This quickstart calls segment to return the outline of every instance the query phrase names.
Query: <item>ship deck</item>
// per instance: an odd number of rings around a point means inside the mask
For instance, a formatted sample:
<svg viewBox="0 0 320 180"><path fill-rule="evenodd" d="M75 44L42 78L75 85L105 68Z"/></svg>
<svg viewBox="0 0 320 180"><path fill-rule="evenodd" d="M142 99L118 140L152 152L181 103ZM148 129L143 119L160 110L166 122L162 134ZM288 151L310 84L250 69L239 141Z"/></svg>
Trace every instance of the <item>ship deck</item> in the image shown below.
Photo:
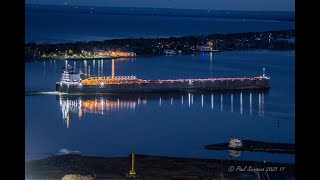
<svg viewBox="0 0 320 180"><path fill-rule="evenodd" d="M195 82L199 82L218 81L249 81L263 79L268 78L266 77L261 76L259 77L252 77L232 78L212 78L200 79L202 78L194 79L177 79L157 80L144 80L140 79L124 78L120 78L100 77L92 77L85 79L81 81L81 84L86 85L98 85L105 84L103 85L118 84L128 84L155 83L176 83L191 82L189 83Z"/></svg>

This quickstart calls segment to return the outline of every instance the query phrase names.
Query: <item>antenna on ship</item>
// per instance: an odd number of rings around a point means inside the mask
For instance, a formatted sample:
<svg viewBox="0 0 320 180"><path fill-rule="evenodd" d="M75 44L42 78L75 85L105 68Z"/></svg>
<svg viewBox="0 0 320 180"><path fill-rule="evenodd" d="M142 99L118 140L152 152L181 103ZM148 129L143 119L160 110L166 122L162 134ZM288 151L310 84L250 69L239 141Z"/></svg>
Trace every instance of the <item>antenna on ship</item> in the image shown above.
<svg viewBox="0 0 320 180"><path fill-rule="evenodd" d="M112 76L111 74L113 80L114 78L114 59L112 59Z"/></svg>
<svg viewBox="0 0 320 180"><path fill-rule="evenodd" d="M263 77L265 77L265 68L263 68Z"/></svg>

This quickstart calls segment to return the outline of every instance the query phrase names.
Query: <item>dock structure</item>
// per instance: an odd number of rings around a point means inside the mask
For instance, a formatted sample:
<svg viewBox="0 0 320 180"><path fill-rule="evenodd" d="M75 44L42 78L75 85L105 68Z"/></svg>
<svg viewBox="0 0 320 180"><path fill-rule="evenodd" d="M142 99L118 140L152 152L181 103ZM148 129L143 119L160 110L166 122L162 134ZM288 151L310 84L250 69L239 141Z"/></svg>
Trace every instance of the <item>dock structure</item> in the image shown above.
<svg viewBox="0 0 320 180"><path fill-rule="evenodd" d="M217 150L228 150L247 151L251 151L264 152L275 153L294 154L295 154L295 146L294 144L284 143L278 143L264 142L260 141L246 140L238 141L238 139L231 139L233 140L228 143L222 143L207 145L205 147L206 149Z"/></svg>

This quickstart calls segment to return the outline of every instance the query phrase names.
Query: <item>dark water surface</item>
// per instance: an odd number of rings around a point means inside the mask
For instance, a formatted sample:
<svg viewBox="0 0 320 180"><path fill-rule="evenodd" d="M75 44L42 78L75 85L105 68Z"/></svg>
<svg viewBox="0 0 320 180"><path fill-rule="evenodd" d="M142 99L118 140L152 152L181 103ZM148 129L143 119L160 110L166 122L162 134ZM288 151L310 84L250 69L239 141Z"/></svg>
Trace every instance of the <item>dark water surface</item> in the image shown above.
<svg viewBox="0 0 320 180"><path fill-rule="evenodd" d="M26 42L45 42L52 43L78 41L101 40L120 38L150 38L206 34L248 32L256 32L274 30L286 30L295 28L295 23L293 22L274 20L284 18L291 19L295 17L293 12L267 12L217 11L213 11L209 13L205 11L159 9L154 12L149 12L155 10L148 8L137 9L123 8L97 8L83 7L75 8L59 6L48 6L32 7L26 6L25 21L25 34Z"/></svg>
<svg viewBox="0 0 320 180"><path fill-rule="evenodd" d="M42 155L36 155L31 153L57 153L62 149L80 152L85 155L100 156L126 156L133 151L140 154L186 157L232 159L227 151L217 151L207 150L203 147L208 144L227 142L231 136L236 136L242 139L273 142L294 143L295 126L294 71L295 58L294 51L232 51L228 52L213 53L179 56L138 57L134 59L115 60L115 75L133 75L143 79L207 78L214 77L258 76L262 74L262 68L266 67L266 75L271 77L271 89L267 92L256 91L199 93L137 94L82 96L37 95L25 97L26 109L26 154L26 159L38 158ZM60 80L60 70L65 65L65 61L38 61L25 63L26 73L26 91L55 91L55 82ZM97 75L111 75L111 60L69 60L68 64L72 65L84 72ZM262 161L267 160L279 162L294 162L294 156L275 154L243 152L237 159Z"/></svg>

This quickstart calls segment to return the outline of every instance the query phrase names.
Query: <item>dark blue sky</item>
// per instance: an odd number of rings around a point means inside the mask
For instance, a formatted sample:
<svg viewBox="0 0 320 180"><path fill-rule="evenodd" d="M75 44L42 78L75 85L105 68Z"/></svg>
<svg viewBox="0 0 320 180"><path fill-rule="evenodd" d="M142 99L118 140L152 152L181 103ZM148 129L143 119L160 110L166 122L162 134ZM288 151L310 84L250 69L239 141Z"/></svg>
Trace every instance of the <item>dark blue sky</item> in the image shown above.
<svg viewBox="0 0 320 180"><path fill-rule="evenodd" d="M198 9L224 10L242 10L273 11L294 11L295 7L295 0L66 0L68 4L72 4L76 3L78 6L98 6L121 7L148 7L163 8ZM63 5L65 2L65 0L26 0L25 2L28 4L44 4Z"/></svg>

